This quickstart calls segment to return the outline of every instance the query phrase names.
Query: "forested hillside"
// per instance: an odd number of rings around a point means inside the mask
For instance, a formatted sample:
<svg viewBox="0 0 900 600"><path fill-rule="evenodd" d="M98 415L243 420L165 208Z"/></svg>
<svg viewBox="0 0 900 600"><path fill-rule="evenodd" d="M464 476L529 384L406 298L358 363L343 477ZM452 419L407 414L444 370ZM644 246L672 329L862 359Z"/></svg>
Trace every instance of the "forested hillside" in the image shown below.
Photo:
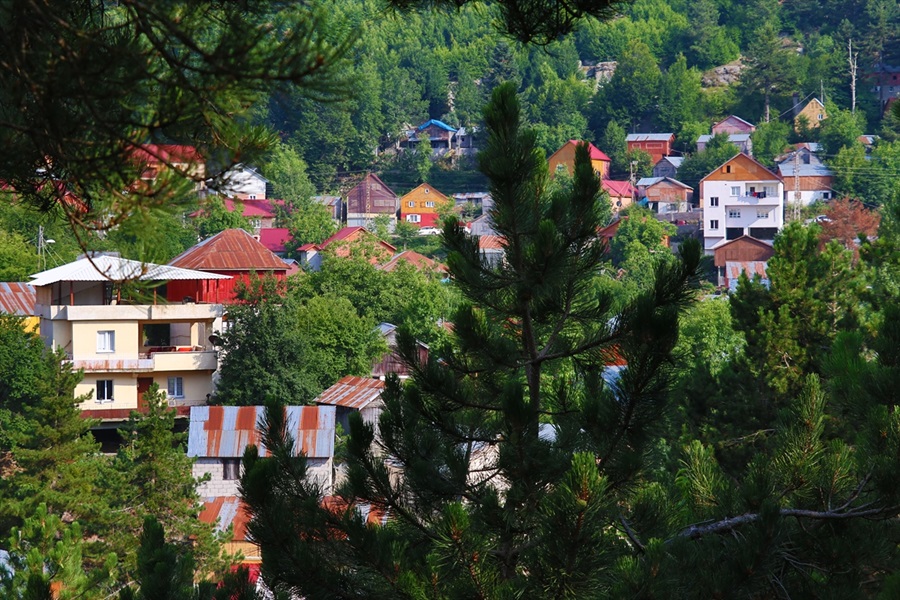
<svg viewBox="0 0 900 600"><path fill-rule="evenodd" d="M894 138L899 130L895 121L882 122L882 109L866 76L880 60L892 65L900 61L900 8L893 0L809 0L695 1L638 0L621 6L622 16L607 22L589 20L573 35L546 46L523 46L498 34L487 11L471 4L457 12L395 13L374 0L344 0L335 6L336 17L359 28L359 39L342 71L352 82L353 98L322 104L290 87L272 90L267 111L259 116L307 161L311 179L320 191L337 191L349 175L373 168L387 174L384 181L401 193L417 184L414 166L389 153L378 153L398 140L405 125L415 126L432 117L455 127L480 127L480 109L493 88L503 80L516 80L527 119L538 129L540 146L549 154L570 138L585 138L600 142L612 120L626 131L664 131L676 133L679 150L689 151L714 120L734 113L754 123L764 122L766 89L769 94L771 119L792 119L793 96L802 101L824 95L826 102L842 109L851 109L850 42L857 64L856 105L862 131ZM611 81L596 80L591 65L613 61L617 63ZM728 64L729 77L716 77L715 67Z"/></svg>

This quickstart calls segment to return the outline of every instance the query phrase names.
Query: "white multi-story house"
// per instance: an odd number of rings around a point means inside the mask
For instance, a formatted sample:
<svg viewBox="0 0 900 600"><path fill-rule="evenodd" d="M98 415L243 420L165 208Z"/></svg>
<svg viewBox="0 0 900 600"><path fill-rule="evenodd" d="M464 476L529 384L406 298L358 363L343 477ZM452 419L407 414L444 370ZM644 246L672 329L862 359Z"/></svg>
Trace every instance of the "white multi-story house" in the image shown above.
<svg viewBox="0 0 900 600"><path fill-rule="evenodd" d="M772 172L751 157L741 153L733 157L701 180L700 185L701 207L703 215L704 249L710 255L719 244L747 235L760 240L771 241L784 224L784 184L780 176Z"/></svg>
<svg viewBox="0 0 900 600"><path fill-rule="evenodd" d="M84 370L83 380L74 388L76 397L87 396L80 406L85 416L113 420L127 419L130 411L142 408L143 395L155 382L168 397L170 405L182 408L182 417L190 405L205 404L214 389L213 374L217 368L218 354L209 337L221 330L223 305L196 302L194 297L169 298L178 290L207 288L231 276L138 262L108 255L98 255L73 262L33 275L31 283L35 290L35 316L39 318L40 335L49 347L63 349L75 370ZM177 280L180 286L170 285Z"/></svg>

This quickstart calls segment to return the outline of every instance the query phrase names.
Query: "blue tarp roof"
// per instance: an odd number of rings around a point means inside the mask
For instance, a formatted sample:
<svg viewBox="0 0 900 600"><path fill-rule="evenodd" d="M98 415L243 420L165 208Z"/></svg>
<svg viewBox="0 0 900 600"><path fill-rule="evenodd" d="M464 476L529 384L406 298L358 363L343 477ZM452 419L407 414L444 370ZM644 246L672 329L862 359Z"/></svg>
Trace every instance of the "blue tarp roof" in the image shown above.
<svg viewBox="0 0 900 600"><path fill-rule="evenodd" d="M441 121L435 119L431 119L418 127L417 130L422 130L426 128L431 125L435 125L447 131L456 132L456 129L446 124Z"/></svg>

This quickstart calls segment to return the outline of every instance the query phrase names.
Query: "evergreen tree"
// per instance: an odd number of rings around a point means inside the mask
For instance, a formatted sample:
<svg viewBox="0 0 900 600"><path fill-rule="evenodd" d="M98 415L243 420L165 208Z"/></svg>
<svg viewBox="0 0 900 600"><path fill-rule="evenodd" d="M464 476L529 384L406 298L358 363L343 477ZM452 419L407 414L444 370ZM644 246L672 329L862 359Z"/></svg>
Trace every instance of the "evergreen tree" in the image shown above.
<svg viewBox="0 0 900 600"><path fill-rule="evenodd" d="M572 188L548 194L546 163L532 133L522 128L514 87L506 84L496 90L484 116L491 137L478 162L491 181L495 228L507 240L506 261L495 267L487 263L457 223L445 227L451 271L471 303L455 315L456 344L426 363L417 360L410 336L401 336L401 350L414 371L413 383L405 388L395 379L389 381L376 451L372 429L357 419L351 423L348 484L341 493L346 503L321 509L315 484L303 481L305 459L292 455L293 442L285 432L283 411L272 405L262 432L270 459L248 450L241 490L253 518L249 530L262 547L264 579L279 589L312 597L411 597L420 595L466 597L584 597L609 591L611 570L628 551L619 516L638 482L650 439L664 409L669 353L677 338L677 315L688 297L685 285L697 266L698 245L686 243L684 261L658 267L656 282L616 312L609 297L591 292L604 249L595 239L601 223L597 181L585 145L578 148ZM367 527L352 504L361 502L390 514L390 527ZM601 375L614 355L627 358L630 367L608 386ZM389 455L401 471L391 477L382 457Z"/></svg>
<svg viewBox="0 0 900 600"><path fill-rule="evenodd" d="M764 119L767 123L771 120L770 107L773 94L788 94L793 91L798 79L797 65L794 51L783 46L776 25L768 21L754 31L744 59L746 67L741 74L741 84L747 94L761 93L764 101Z"/></svg>

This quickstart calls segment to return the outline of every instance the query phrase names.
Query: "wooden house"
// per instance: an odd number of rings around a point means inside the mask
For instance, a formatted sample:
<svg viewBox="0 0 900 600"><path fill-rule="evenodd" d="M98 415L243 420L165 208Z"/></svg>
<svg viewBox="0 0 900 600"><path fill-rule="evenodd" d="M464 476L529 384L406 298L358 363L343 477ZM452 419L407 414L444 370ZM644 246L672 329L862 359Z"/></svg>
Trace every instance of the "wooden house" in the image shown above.
<svg viewBox="0 0 900 600"><path fill-rule="evenodd" d="M626 142L628 151L641 150L651 155L653 164L658 163L663 157L668 156L671 152L675 137L673 133L634 133L626 136Z"/></svg>
<svg viewBox="0 0 900 600"><path fill-rule="evenodd" d="M658 213L686 212L693 195L693 189L684 183L668 177L641 178L637 183L638 196L641 202L646 204L651 211Z"/></svg>
<svg viewBox="0 0 900 600"><path fill-rule="evenodd" d="M565 168L571 176L574 172L574 167L575 151L578 144L583 143L576 140L570 140L548 158L549 170L551 176L556 173L558 169ZM595 171L600 177L604 178L608 177L611 160L607 155L595 146L588 142L588 146L591 163Z"/></svg>
<svg viewBox="0 0 900 600"><path fill-rule="evenodd" d="M749 134L754 132L757 127L751 123L734 115L730 116L714 124L711 129L711 134L714 135L721 133L725 133L730 135L735 134Z"/></svg>
<svg viewBox="0 0 900 600"><path fill-rule="evenodd" d="M399 197L376 175L369 172L361 182L348 191L345 197L347 225L349 227L363 227L370 226L377 217L385 215L390 219L390 229L394 227L399 206Z"/></svg>
<svg viewBox="0 0 900 600"><path fill-rule="evenodd" d="M751 278L758 274L765 281L767 261L774 255L773 243L760 240L746 235L726 242L716 247L713 256L718 275L718 284L734 290L741 273L745 273Z"/></svg>
<svg viewBox="0 0 900 600"><path fill-rule="evenodd" d="M438 209L450 210L454 207L454 201L427 183L422 183L400 199L400 214L402 219L419 227L436 227L439 219Z"/></svg>
<svg viewBox="0 0 900 600"><path fill-rule="evenodd" d="M827 118L827 113L824 104L817 98L813 98L801 108L797 112L794 118L794 127L795 131L799 131L801 122L805 120L807 128L817 128L821 126L821 122Z"/></svg>
<svg viewBox="0 0 900 600"><path fill-rule="evenodd" d="M249 284L252 272L255 276L271 275L281 282L286 278L288 265L247 232L241 229L229 229L221 232L187 250L170 262L171 266L209 273L227 275L232 277L215 285L198 291L185 287L178 281L173 281L168 284L168 293L177 299L189 297L198 302L230 303L236 301L235 287L238 281Z"/></svg>

